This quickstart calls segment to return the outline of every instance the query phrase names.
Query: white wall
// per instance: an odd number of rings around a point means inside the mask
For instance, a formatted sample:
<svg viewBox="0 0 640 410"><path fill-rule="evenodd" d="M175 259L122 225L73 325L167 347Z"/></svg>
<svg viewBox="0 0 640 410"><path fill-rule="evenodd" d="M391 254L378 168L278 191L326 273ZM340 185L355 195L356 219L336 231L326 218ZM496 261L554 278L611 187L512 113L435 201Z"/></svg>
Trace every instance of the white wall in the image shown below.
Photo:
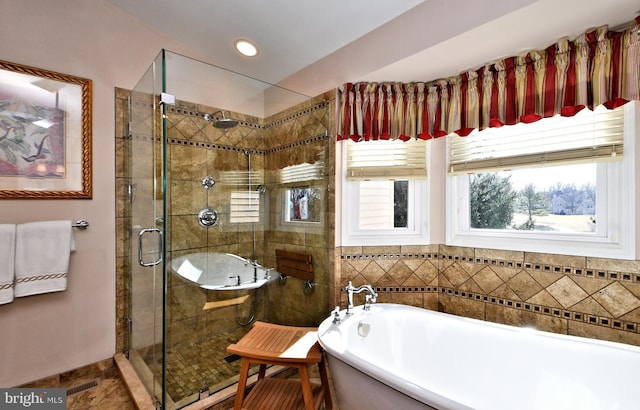
<svg viewBox="0 0 640 410"><path fill-rule="evenodd" d="M115 325L116 321L115 302L115 227L114 192L115 188L114 157L114 87L132 89L162 48L197 57L194 53L119 11L104 0L0 0L0 59L11 62L59 72L93 80L93 200L0 200L0 223L16 223L55 219L87 219L91 225L86 231L76 231L77 252L72 253L67 291L20 298L9 304L0 305L0 387L15 386L109 358L115 353Z"/></svg>

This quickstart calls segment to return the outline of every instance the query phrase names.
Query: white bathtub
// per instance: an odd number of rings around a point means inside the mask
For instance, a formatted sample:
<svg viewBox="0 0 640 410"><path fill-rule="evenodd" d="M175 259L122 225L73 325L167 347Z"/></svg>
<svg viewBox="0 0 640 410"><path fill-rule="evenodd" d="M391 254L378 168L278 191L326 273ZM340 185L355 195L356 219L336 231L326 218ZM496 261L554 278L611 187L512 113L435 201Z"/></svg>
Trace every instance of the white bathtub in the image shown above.
<svg viewBox="0 0 640 410"><path fill-rule="evenodd" d="M341 323L334 324L332 316L321 323L318 333L319 341L327 353L329 368L341 410L369 409L416 409L539 410L640 409L638 382L640 378L640 348L634 346L550 333L490 323L402 305L374 304L367 313L358 305L353 314L345 318L345 311L340 311Z"/></svg>
<svg viewBox="0 0 640 410"><path fill-rule="evenodd" d="M270 273L271 269L266 268L234 254L211 252L201 252L184 255L171 260L171 270L180 276L209 290L242 290L259 288L271 280Z"/></svg>

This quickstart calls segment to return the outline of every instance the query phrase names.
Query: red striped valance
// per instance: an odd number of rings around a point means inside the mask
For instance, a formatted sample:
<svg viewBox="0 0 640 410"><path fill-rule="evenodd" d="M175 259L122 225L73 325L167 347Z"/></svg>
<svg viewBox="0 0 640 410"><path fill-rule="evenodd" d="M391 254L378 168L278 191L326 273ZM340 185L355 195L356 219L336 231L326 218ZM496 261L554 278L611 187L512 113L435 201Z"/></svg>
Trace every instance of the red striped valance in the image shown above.
<svg viewBox="0 0 640 410"><path fill-rule="evenodd" d="M474 129L531 122L556 115L571 116L586 107L604 106L614 108L632 100L640 99L640 49L639 40L640 16L625 31L611 31L605 26L584 33L572 41L563 39L543 50L535 50L519 56L506 58L473 71L467 71L457 76L426 83L346 83L337 91L340 110L337 140L350 139L355 141L385 139L430 139L444 136L453 132L465 137Z"/></svg>

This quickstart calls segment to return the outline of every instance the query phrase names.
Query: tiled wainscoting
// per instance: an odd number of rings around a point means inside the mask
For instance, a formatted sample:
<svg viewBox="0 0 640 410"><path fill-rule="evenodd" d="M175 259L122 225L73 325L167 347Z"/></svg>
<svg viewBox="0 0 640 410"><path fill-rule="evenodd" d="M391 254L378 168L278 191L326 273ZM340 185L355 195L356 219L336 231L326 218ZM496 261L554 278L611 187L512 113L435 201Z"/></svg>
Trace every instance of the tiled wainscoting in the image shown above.
<svg viewBox="0 0 640 410"><path fill-rule="evenodd" d="M407 304L467 317L518 326L530 326L546 331L640 345L640 261L619 260L534 253L432 245L424 247L342 247L337 253L336 284L340 287L338 296L342 307L346 305L345 285L351 280L354 285L371 284L379 294L378 302ZM364 300L356 299L356 304L361 304Z"/></svg>

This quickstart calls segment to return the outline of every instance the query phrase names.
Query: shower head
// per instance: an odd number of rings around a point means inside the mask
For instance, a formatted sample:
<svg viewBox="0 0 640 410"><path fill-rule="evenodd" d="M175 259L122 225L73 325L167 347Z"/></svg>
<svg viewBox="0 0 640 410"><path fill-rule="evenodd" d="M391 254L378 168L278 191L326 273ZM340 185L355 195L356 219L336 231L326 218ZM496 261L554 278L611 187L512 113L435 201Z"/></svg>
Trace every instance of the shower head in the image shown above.
<svg viewBox="0 0 640 410"><path fill-rule="evenodd" d="M225 117L224 111L215 111L213 114L205 114L203 118L207 121L211 121L213 118L213 127L221 129L226 129L234 127L238 125L238 121L234 119ZM215 118L214 116L219 113L223 116L220 118Z"/></svg>

